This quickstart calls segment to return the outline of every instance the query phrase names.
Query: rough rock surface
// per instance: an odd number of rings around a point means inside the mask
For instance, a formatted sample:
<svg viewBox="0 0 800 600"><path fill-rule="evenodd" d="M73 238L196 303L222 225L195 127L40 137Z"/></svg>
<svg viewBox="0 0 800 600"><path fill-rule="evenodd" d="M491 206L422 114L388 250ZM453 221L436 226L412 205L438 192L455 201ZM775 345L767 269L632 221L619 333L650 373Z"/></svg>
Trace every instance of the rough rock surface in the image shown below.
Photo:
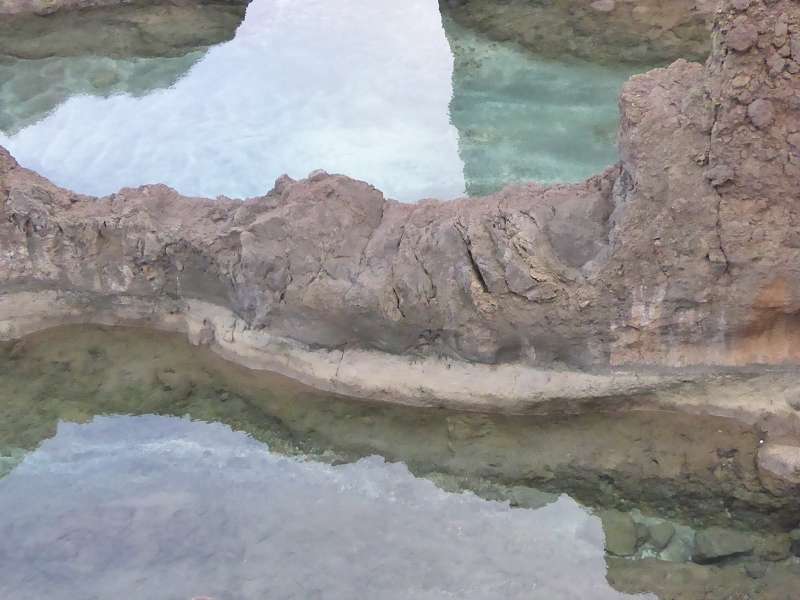
<svg viewBox="0 0 800 600"><path fill-rule="evenodd" d="M796 365L800 360L800 241L797 230L800 171L800 80L797 76L800 5L793 0L752 1L744 12L726 2L714 24L712 56L705 67L684 61L632 78L621 95L620 165L577 185L517 186L484 198L399 204L365 183L319 171L301 182L282 177L268 195L244 201L185 198L163 186L145 186L98 199L73 194L20 167L5 150L0 157L0 337L10 339L50 324L82 320L140 322L188 331L195 342L216 344L245 364L264 366L257 357L283 352L281 371L319 382L356 378L371 392L436 398L442 395L491 398L495 387L507 398L524 397L551 385L550 399L642 393L642 378L610 378L602 390L586 379L570 388L557 373L566 368L600 371L621 366L682 367L697 366ZM739 51L729 42L744 25L758 32L757 42ZM790 405L764 398L765 413L793 415ZM408 377L419 359L428 379Z"/></svg>
<svg viewBox="0 0 800 600"><path fill-rule="evenodd" d="M647 64L661 64L677 59L704 60L709 54L709 27L717 4L716 0L595 0L555 0L548 2L532 2L528 0L440 0L441 8L462 24L479 30L498 40L512 40L540 54L561 59L566 55L597 61L614 63L625 62Z"/></svg>

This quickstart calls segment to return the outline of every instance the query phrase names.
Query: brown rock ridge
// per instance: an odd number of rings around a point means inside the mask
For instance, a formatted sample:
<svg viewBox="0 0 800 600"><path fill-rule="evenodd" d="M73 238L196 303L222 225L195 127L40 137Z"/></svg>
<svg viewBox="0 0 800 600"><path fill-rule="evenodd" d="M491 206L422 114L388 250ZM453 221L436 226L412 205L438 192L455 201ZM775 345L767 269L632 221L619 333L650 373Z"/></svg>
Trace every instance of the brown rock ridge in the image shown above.
<svg viewBox="0 0 800 600"><path fill-rule="evenodd" d="M713 29L713 53L706 66L681 61L633 78L622 92L621 164L579 185L515 186L489 197L409 205L390 201L367 183L319 172L300 182L281 177L270 194L244 201L186 198L163 186L146 186L99 199L75 195L20 167L4 150L0 156L0 338L9 339L65 322L134 323L181 331L245 365L280 371L325 389L396 401L502 410L574 409L581 402L651 404L740 416L776 432L797 432L795 373L687 376L714 367L795 367L800 359L797 221L800 177L800 82L800 5L793 0L737 2L723 5ZM682 370L658 374L641 368Z"/></svg>

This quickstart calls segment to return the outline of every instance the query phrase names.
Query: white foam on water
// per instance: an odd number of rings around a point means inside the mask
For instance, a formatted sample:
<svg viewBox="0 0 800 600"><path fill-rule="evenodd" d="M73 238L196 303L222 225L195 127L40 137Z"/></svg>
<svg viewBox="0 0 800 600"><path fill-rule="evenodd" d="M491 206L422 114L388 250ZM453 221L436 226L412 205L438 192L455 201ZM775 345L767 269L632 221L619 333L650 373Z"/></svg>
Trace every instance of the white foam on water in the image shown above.
<svg viewBox="0 0 800 600"><path fill-rule="evenodd" d="M213 48L174 86L137 99L128 95L72 97L41 122L1 141L20 161L65 186L96 195L112 193L122 186L163 182L188 195L254 196L265 193L282 172L301 178L316 167L366 179L391 195L405 200L431 196L451 196L463 193L463 165L458 154L458 136L448 117L453 61L435 0L366 0L285 2L281 0L257 0L249 6L245 20L233 41Z"/></svg>
<svg viewBox="0 0 800 600"><path fill-rule="evenodd" d="M516 509L469 494L451 494L411 475L406 467L373 457L339 467L273 454L262 444L223 425L157 416L96 418L90 424L60 424L57 435L40 446L0 482L0 597L18 600L75 600L133 598L190 600L193 596L209 596L216 600L311 599L485 599L600 600L630 597L613 590L606 581L601 522L566 496L539 510Z"/></svg>
<svg viewBox="0 0 800 600"><path fill-rule="evenodd" d="M265 194L283 172L299 179L318 168L368 181L392 197L403 201L485 194L513 181L579 181L616 161L617 93L631 69L544 61L513 45L492 42L447 20L448 41L436 0L307 0L301 3L284 0L254 0L233 40L188 59L102 59L95 57L67 57L0 65L0 128L0 141L24 165L75 191L105 196L122 187L164 182L186 195L247 197ZM118 82L103 91L92 86L109 78ZM52 75L63 71L72 76L63 81ZM183 65L188 71L174 82Z"/></svg>

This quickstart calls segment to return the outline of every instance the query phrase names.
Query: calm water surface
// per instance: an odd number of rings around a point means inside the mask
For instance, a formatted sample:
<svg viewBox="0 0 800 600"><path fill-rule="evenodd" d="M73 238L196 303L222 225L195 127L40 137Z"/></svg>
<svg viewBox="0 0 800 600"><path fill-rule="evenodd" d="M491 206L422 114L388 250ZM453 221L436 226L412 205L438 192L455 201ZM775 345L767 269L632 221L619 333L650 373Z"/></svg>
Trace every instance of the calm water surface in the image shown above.
<svg viewBox="0 0 800 600"><path fill-rule="evenodd" d="M741 529L755 540L755 554L704 566L691 561L697 531L719 521L725 509L715 496L704 497L690 482L715 451L743 457L737 469L748 468L749 430L722 419L634 412L552 418L471 414L370 403L317 392L285 378L232 365L174 335L130 329L65 327L0 346L0 597L4 600L107 600L130 597L151 600L361 599L464 599L557 600L656 597L673 600L792 600L800 582L800 562L790 554L788 536L773 530ZM653 532L666 524L674 529L667 546L654 547ZM663 472L688 472L684 487L668 487ZM655 496L625 491L627 476L632 486L648 486Z"/></svg>
<svg viewBox="0 0 800 600"><path fill-rule="evenodd" d="M442 18L436 0L311 0L301 3L278 0L254 0L232 41L184 57L156 58L78 56L0 61L0 141L25 165L76 191L102 195L123 187L162 181L189 195L245 197L264 194L282 172L299 179L317 167L365 179L392 197L405 201L491 192L512 181L578 181L616 161L617 94L632 70L542 61L514 46L490 42Z"/></svg>
<svg viewBox="0 0 800 600"><path fill-rule="evenodd" d="M26 457L0 484L0 597L14 600L142 598L186 600L199 595L220 600L314 598L351 600L355 598L408 599L610 599L634 597L614 591L606 581L601 522L565 495L539 510L511 509L508 504L442 491L429 481L413 477L402 463L388 464L377 456L338 466L272 454L265 445L224 425L151 415L138 417L97 417L87 424L61 423L55 436Z"/></svg>

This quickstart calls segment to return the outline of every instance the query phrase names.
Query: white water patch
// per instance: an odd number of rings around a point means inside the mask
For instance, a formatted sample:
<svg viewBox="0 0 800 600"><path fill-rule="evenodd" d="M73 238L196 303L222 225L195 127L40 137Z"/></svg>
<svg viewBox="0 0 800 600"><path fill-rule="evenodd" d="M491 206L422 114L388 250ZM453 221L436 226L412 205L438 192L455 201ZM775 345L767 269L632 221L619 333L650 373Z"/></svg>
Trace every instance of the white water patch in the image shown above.
<svg viewBox="0 0 800 600"><path fill-rule="evenodd" d="M596 600L631 597L614 591L606 581L601 522L566 496L539 510L515 509L468 494L446 493L427 480L414 478L404 466L373 457L339 467L273 454L262 444L225 426L169 417L138 417L98 417L88 424L59 424L57 436L45 442L0 483L0 597L27 600L134 598L182 600L205 596L218 600L309 599L469 599Z"/></svg>
<svg viewBox="0 0 800 600"><path fill-rule="evenodd" d="M429 196L450 197L464 193L463 166L458 153L458 135L448 118L453 62L435 0L340 0L307 0L301 3L282 0L257 0L248 7L246 19L231 42L215 47L175 86L138 98L123 94L104 98L84 95L72 97L43 120L10 137L0 135L0 141L25 165L69 188L97 195L112 193L121 187L161 182L189 195L248 197L263 194L271 188L276 177L285 172L298 179L317 167L367 180L394 197L410 201Z"/></svg>
<svg viewBox="0 0 800 600"><path fill-rule="evenodd" d="M0 140L24 165L75 191L98 195L110 194L125 186L164 182L187 195L245 197L264 195L283 172L300 179L318 167L369 181L389 196L403 201L487 194L513 182L579 181L615 162L619 88L633 70L541 60L513 44L490 41L445 19L444 24L436 0L310 0L301 3L282 0L254 0L233 41L182 58L116 58L85 56L0 62L0 132Z"/></svg>

